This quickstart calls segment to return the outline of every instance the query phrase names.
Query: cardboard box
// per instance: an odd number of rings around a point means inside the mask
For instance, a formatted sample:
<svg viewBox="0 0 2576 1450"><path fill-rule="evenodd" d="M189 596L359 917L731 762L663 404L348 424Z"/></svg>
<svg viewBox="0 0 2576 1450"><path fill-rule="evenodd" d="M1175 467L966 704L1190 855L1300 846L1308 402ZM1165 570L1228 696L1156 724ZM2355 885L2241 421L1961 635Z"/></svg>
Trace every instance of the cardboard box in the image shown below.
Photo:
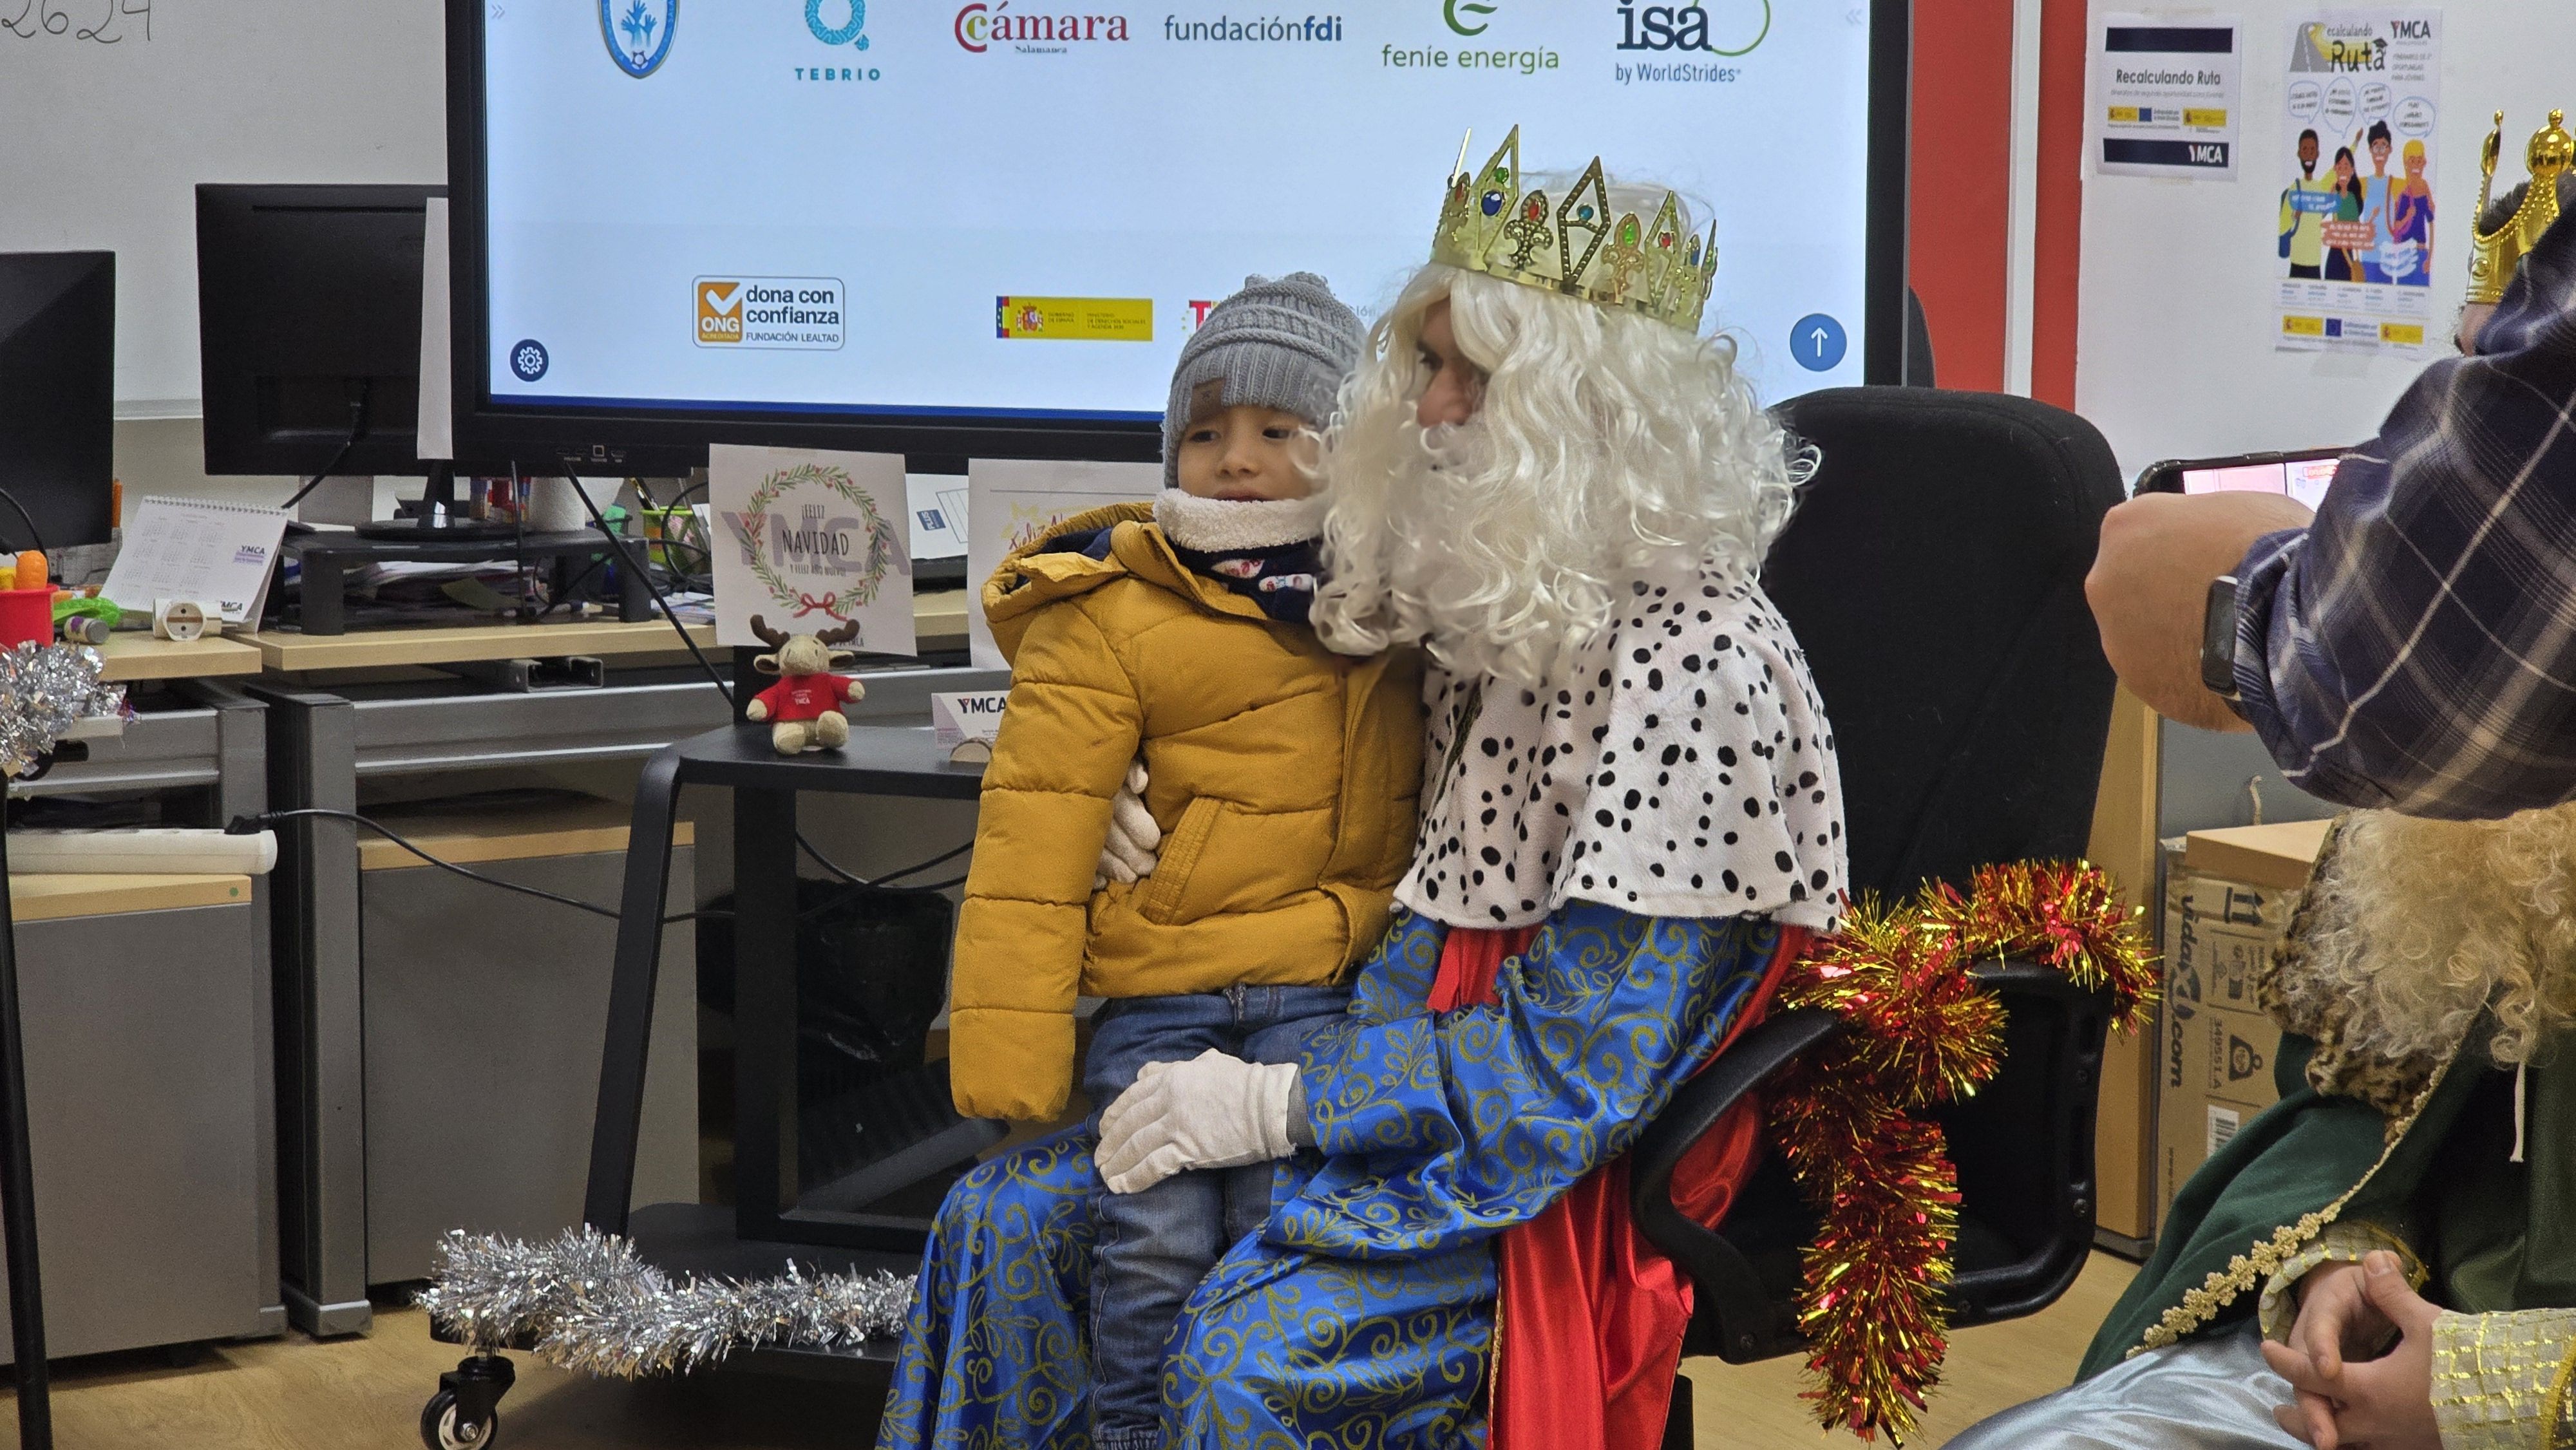
<svg viewBox="0 0 2576 1450"><path fill-rule="evenodd" d="M2157 1205L2159 1221L2182 1182L2253 1117L2278 1099L2273 1073L2281 1034L2259 1005L2259 979L2286 927L2325 829L2321 822L2192 833L2178 858L2169 856L2164 913L2164 996L2158 1043Z"/></svg>

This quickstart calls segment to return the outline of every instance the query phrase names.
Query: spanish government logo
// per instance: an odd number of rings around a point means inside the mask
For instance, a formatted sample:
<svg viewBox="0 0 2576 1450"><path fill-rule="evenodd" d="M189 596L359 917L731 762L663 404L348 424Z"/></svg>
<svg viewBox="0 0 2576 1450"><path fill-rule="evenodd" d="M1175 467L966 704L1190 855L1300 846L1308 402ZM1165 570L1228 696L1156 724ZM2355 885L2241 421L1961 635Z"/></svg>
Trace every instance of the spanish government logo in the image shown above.
<svg viewBox="0 0 2576 1450"><path fill-rule="evenodd" d="M639 80L650 75L667 59L675 30L679 0L599 0L602 37L609 53L623 72Z"/></svg>

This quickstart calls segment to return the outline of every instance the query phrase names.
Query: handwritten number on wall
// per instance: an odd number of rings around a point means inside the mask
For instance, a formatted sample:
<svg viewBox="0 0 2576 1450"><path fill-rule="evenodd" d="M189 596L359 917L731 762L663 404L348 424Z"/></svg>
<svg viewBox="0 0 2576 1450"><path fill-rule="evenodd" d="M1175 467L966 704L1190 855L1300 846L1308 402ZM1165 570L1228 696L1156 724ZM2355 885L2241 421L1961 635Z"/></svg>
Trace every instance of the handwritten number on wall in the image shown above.
<svg viewBox="0 0 2576 1450"><path fill-rule="evenodd" d="M40 35L60 36L107 45L118 44L131 37L149 41L152 0L22 0L20 11L0 23L0 28L22 39L33 39ZM5 12L7 0L0 0L0 12Z"/></svg>

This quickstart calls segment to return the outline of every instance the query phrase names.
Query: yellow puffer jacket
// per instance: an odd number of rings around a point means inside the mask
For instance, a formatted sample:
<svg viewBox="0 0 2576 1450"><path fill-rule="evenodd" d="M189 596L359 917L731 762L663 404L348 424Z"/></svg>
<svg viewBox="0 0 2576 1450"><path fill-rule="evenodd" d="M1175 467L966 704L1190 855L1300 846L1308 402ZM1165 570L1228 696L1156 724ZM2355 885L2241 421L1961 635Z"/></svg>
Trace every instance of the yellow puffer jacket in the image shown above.
<svg viewBox="0 0 2576 1450"><path fill-rule="evenodd" d="M1214 991L1238 984L1318 984L1338 980L1379 938L1412 847L1422 735L1418 663L1407 653L1359 661L1328 652L1305 626L1268 620L1252 601L1182 566L1142 503L1087 511L1005 560L983 592L986 611L1015 677L985 782L975 848L956 944L951 1009L951 1084L958 1110L972 1116L1046 1120L1063 1112L1074 1075L1076 996L1135 997ZM1164 832L1158 866L1146 880L1092 890L1115 793L1140 752L1149 773L1146 804ZM1094 559L1062 541L1111 528L1107 558Z"/></svg>

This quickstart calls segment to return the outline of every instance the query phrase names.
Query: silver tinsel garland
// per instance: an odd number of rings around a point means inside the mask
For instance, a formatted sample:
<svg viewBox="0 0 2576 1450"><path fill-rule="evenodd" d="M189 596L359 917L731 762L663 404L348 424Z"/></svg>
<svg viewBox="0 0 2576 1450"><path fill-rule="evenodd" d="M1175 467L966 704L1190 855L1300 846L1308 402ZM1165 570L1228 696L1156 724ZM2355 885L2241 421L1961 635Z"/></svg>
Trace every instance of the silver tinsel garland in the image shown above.
<svg viewBox="0 0 2576 1450"><path fill-rule="evenodd" d="M441 1246L441 1263L419 1301L439 1327L470 1345L493 1348L531 1341L539 1358L566 1369L622 1379L692 1371L719 1362L734 1350L774 1345L838 1351L901 1335L908 1315L914 1281L892 1273L808 1273L792 1263L776 1278L753 1281L671 1276L642 1261L630 1241L583 1225L538 1246L496 1235L448 1234Z"/></svg>
<svg viewBox="0 0 2576 1450"><path fill-rule="evenodd" d="M89 717L121 714L125 703L124 687L101 684L104 660L94 648L68 644L37 645L31 643L0 650L0 776L17 777L34 765L75 722Z"/></svg>

